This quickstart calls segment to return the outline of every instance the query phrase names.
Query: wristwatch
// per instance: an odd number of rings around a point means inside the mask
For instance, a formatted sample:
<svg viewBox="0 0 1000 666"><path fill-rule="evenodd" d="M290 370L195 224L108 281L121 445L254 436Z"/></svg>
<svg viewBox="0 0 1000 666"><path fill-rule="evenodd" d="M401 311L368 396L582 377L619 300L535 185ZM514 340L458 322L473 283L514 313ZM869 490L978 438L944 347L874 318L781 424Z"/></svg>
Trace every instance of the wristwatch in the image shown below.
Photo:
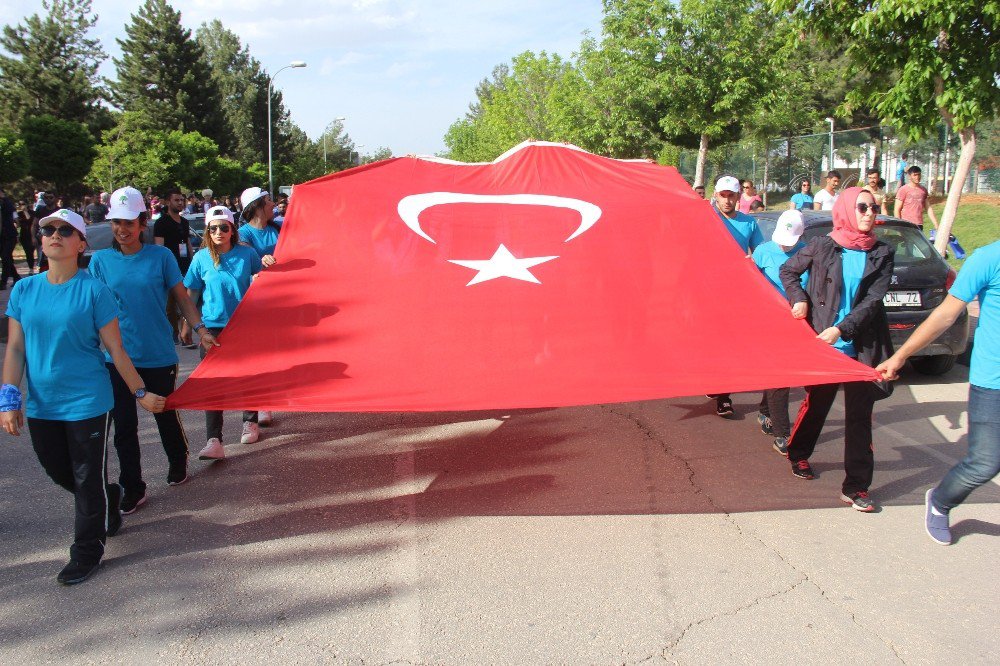
<svg viewBox="0 0 1000 666"><path fill-rule="evenodd" d="M192 328L193 332L197 333L201 330L207 327L206 326L203 321L202 322Z"/></svg>
<svg viewBox="0 0 1000 666"><path fill-rule="evenodd" d="M133 394L136 400L141 400L146 395L146 391L145 387L141 387L135 390Z"/></svg>

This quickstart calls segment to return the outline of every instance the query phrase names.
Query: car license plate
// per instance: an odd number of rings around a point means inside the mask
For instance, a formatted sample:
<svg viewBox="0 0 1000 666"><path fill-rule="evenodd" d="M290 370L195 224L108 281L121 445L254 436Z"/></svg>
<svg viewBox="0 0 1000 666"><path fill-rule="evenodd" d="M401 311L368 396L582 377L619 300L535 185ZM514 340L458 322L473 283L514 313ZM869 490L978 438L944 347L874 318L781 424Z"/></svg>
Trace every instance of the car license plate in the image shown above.
<svg viewBox="0 0 1000 666"><path fill-rule="evenodd" d="M891 291L886 293L883 302L886 307L921 307L921 302L920 293L917 291Z"/></svg>

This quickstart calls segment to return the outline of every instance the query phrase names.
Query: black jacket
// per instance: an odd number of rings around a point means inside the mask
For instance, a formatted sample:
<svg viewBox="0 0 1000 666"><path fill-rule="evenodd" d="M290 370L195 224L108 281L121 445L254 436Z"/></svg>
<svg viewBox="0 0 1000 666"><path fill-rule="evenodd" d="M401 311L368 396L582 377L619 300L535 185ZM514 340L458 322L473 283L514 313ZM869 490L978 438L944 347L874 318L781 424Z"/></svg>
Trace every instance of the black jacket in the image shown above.
<svg viewBox="0 0 1000 666"><path fill-rule="evenodd" d="M853 342L860 362L874 367L893 354L893 350L883 300L890 284L894 265L894 250L880 240L868 251L864 273L849 314L839 323L835 321L839 310L843 284L842 247L827 235L813 239L781 267L780 276L790 304L806 301L809 305L808 322L817 333L835 325L840 329L842 339ZM809 270L808 282L805 291L800 285L800 275Z"/></svg>

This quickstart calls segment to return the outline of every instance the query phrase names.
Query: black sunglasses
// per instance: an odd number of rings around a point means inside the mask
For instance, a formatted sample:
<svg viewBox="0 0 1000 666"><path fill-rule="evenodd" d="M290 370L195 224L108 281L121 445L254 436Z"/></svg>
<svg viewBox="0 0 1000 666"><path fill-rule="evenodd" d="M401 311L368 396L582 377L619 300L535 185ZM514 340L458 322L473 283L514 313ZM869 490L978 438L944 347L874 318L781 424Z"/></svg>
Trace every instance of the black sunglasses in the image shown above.
<svg viewBox="0 0 1000 666"><path fill-rule="evenodd" d="M225 233L230 232L231 228L229 224L220 224L216 225L209 225L208 228L209 232L212 233L218 232Z"/></svg>
<svg viewBox="0 0 1000 666"><path fill-rule="evenodd" d="M869 204L860 201L857 205L857 210L862 214L866 214L871 207L872 212L876 214L880 214L881 210L881 206L875 203Z"/></svg>
<svg viewBox="0 0 1000 666"><path fill-rule="evenodd" d="M40 228L41 235L45 237L50 237L57 233L60 236L66 238L71 237L77 230L73 227L69 225L65 225L57 227L52 225L47 225Z"/></svg>

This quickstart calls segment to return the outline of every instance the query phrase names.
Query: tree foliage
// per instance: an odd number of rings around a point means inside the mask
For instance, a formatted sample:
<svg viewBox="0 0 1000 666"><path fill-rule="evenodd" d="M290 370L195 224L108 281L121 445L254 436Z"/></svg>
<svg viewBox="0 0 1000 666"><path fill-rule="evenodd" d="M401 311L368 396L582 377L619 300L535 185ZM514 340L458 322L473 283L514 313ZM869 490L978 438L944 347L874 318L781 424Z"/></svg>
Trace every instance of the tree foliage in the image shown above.
<svg viewBox="0 0 1000 666"><path fill-rule="evenodd" d="M225 28L221 21L216 19L201 26L196 32L196 41L203 50L219 95L231 139L231 145L228 154L242 164L267 161L267 96L269 76L260 63L241 42L237 34ZM271 98L273 130L272 142L274 155L283 158L288 154L291 146L287 128L290 122L288 112L284 106L281 92L273 88Z"/></svg>
<svg viewBox="0 0 1000 666"><path fill-rule="evenodd" d="M91 0L41 0L42 11L26 18L23 24L4 26L0 41L4 53L0 53L0 123L17 128L26 115L46 114L66 120L80 121L95 116L102 93L97 70L106 56L98 41L87 36L98 19L91 11Z"/></svg>
<svg viewBox="0 0 1000 666"><path fill-rule="evenodd" d="M80 181L90 170L95 154L93 137L82 123L60 119L48 114L25 117L21 126L21 134L28 152L29 164L29 175L38 180L54 184L58 191L64 191L68 185Z"/></svg>
<svg viewBox="0 0 1000 666"><path fill-rule="evenodd" d="M28 175L30 162L26 145L19 135L9 130L0 129L0 184L9 183L19 180Z"/></svg>
<svg viewBox="0 0 1000 666"><path fill-rule="evenodd" d="M995 0L834 0L820 3L814 0L771 0L776 9L791 12L800 25L834 44L843 44L855 70L872 72L891 71L895 77L889 84L852 90L847 95L848 106L867 102L884 121L893 125L913 142L934 131L942 120L959 135L963 146L954 175L957 182L964 182L974 161L977 124L995 117L1000 111L1000 4ZM961 187L951 189L941 221L937 244L938 250L944 253L961 194Z"/></svg>
<svg viewBox="0 0 1000 666"><path fill-rule="evenodd" d="M142 130L144 121L137 112L125 112L117 126L105 132L103 140L86 180L87 184L96 189L112 190L129 184L143 190L150 188L157 192L176 186L192 191L208 187L220 192L235 191L248 179L246 171L231 159L220 158L218 147L213 140L196 132Z"/></svg>
<svg viewBox="0 0 1000 666"><path fill-rule="evenodd" d="M222 108L222 100L201 46L191 38L191 31L182 27L179 13L163 0L146 0L125 27L126 39L118 41L122 51L121 59L113 59L117 69L117 80L109 83L114 103L124 111L136 112L147 130L197 132L213 140L224 152L229 149L230 138Z"/></svg>

